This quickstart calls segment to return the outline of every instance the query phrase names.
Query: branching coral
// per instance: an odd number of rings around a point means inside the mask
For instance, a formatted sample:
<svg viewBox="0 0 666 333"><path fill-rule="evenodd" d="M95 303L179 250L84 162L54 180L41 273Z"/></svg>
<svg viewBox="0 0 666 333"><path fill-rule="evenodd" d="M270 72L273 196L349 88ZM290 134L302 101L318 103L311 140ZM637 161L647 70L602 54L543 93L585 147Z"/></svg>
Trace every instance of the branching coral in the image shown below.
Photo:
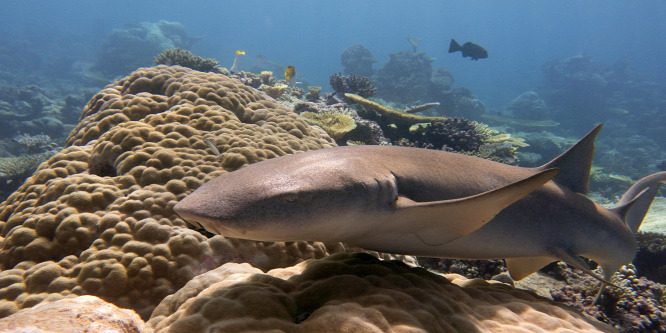
<svg viewBox="0 0 666 333"><path fill-rule="evenodd" d="M34 153L36 152L54 148L58 145L53 141L50 136L44 134L32 135L27 134L23 133L25 134L20 134L15 137L14 136L14 140L25 147L25 151L29 153Z"/></svg>
<svg viewBox="0 0 666 333"><path fill-rule="evenodd" d="M599 305L592 304L598 291L598 282L591 277L576 274L575 280L579 280L575 284L551 291L553 299L574 307L597 319L611 324L624 333L657 332L663 332L666 328L666 311L664 307L664 286L653 282L643 277L638 278L635 267L630 264L621 268L610 280L621 288L608 288Z"/></svg>
<svg viewBox="0 0 666 333"><path fill-rule="evenodd" d="M425 126L420 126L415 130L410 132L410 139L418 143L432 144L435 149L441 149L460 152L465 151L473 152L478 150L482 143L482 139L478 132L475 123L462 118L451 118L444 120L430 123Z"/></svg>
<svg viewBox="0 0 666 333"><path fill-rule="evenodd" d="M210 72L219 65L219 62L213 59L196 56L189 51L178 48L164 50L154 58L154 64L164 64L170 66L177 65L204 72Z"/></svg>
<svg viewBox="0 0 666 333"><path fill-rule="evenodd" d="M364 98L367 98L375 94L377 91L371 81L370 78L353 74L347 76L343 76L339 74L332 74L329 79L330 84L336 93L352 93L360 96Z"/></svg>

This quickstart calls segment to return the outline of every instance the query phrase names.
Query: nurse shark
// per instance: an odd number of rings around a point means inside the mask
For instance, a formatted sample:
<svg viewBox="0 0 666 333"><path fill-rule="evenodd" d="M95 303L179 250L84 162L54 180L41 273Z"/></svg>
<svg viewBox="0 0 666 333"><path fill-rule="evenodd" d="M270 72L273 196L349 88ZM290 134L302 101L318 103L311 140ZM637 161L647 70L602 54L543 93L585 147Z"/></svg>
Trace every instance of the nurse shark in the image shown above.
<svg viewBox="0 0 666 333"><path fill-rule="evenodd" d="M370 250L420 256L467 259L505 259L512 278L519 280L553 261L561 260L608 284L611 275L623 265L631 262L637 251L636 233L660 186L666 182L666 172L657 173L639 180L622 197L616 208L608 209L598 205L583 195L587 193L595 139L601 128L600 124L568 150L541 167L527 168L507 165L471 156L449 152L394 146L351 146L328 148L280 157L256 163L212 179L177 203L174 209L182 218L211 232L225 236L261 241L309 241L342 242ZM594 260L602 266L604 274L600 276L592 272L581 256Z"/></svg>

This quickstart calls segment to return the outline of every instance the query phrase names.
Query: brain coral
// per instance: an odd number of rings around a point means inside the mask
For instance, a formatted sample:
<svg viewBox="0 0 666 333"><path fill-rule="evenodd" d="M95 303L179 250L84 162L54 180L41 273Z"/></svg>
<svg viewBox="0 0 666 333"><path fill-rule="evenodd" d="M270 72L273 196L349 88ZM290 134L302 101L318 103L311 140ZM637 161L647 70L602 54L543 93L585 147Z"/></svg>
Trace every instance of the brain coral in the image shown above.
<svg viewBox="0 0 666 333"><path fill-rule="evenodd" d="M394 261L381 261L367 254L337 254L321 260L309 260L289 268L271 270L266 274L246 264L228 264L198 276L177 293L165 299L156 309L149 323L158 332L417 332L614 332L614 328L587 318L581 314L547 299L500 284L491 284L479 279L468 280L458 274L449 274L444 277Z"/></svg>
<svg viewBox="0 0 666 333"><path fill-rule="evenodd" d="M312 127L297 115L254 89L222 75L199 72L181 67L158 66L138 70L96 94L83 111L79 124L69 137L63 150L43 164L25 184L0 205L0 318L43 301L79 295L96 295L121 307L133 309L146 319L164 297L176 291L194 276L228 262L248 262L262 270L289 266L308 258L322 257L330 253L345 250L341 244L252 242L218 236L208 238L189 227L171 211L176 202L209 179L247 164L282 155L335 145L332 139L317 127ZM207 147L203 138L212 140L223 154L216 156Z"/></svg>

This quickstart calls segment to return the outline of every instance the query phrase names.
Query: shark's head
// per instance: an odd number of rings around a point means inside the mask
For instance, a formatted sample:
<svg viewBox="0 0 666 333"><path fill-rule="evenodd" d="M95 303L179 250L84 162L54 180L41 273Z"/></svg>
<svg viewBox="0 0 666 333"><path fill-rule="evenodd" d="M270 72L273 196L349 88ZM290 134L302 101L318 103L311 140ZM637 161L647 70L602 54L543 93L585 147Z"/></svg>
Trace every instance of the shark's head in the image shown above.
<svg viewBox="0 0 666 333"><path fill-rule="evenodd" d="M344 222L358 221L359 215L383 205L388 209L397 196L395 180L391 173L367 172L372 166L359 159L317 160L317 154L300 155L296 154L247 166L239 170L222 175L206 183L178 203L173 209L188 222L199 224L212 232L226 236L264 241L323 240L321 235L330 235L330 239L340 239L347 235L341 233L361 228L344 228ZM386 175L378 180L377 174ZM334 218L337 223L330 223Z"/></svg>

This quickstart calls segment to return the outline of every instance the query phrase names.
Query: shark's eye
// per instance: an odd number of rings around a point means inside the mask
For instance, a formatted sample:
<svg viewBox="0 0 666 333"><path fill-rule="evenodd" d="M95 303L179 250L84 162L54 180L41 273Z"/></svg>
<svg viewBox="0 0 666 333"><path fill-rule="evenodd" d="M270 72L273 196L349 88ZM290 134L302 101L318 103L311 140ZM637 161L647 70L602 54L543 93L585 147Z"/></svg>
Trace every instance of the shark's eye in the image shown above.
<svg viewBox="0 0 666 333"><path fill-rule="evenodd" d="M295 203L297 200L297 195L293 194L292 195L288 195L283 198L285 202L290 203Z"/></svg>

